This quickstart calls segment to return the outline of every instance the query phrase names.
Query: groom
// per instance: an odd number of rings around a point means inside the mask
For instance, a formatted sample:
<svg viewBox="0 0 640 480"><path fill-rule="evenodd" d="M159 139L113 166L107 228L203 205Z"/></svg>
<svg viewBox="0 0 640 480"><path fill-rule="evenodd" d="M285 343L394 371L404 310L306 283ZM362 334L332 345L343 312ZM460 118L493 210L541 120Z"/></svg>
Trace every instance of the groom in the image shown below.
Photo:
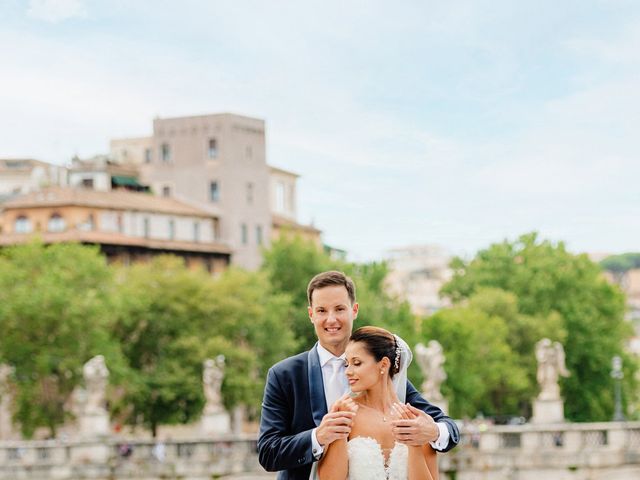
<svg viewBox="0 0 640 480"><path fill-rule="evenodd" d="M351 428L353 412L332 412L329 407L348 390L344 367L344 353L359 307L355 300L355 286L352 280L341 272L331 271L318 274L310 282L307 291L309 304L308 313L319 341L311 350L283 360L269 369L264 395L258 445L259 463L268 471L280 471L278 479L308 480L313 462L318 460L330 443L338 439L347 438ZM413 406L417 419L393 421L393 432L397 441L414 445L429 444L438 451L448 451L458 443L459 431L454 422L437 407L428 403L420 396L411 383L407 382L406 401Z"/></svg>

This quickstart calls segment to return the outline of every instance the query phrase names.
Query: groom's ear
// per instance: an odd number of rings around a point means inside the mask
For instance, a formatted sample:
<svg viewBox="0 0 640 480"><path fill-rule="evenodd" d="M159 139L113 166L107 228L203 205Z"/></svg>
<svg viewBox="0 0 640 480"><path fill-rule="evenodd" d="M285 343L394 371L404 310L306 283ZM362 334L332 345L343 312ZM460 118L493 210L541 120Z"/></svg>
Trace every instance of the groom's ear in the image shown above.
<svg viewBox="0 0 640 480"><path fill-rule="evenodd" d="M356 303L354 303L352 307L354 316L354 319L357 318L358 313L359 309L359 305L356 301Z"/></svg>
<svg viewBox="0 0 640 480"><path fill-rule="evenodd" d="M311 305L308 305L308 315L311 322L313 323L312 316L313 310Z"/></svg>

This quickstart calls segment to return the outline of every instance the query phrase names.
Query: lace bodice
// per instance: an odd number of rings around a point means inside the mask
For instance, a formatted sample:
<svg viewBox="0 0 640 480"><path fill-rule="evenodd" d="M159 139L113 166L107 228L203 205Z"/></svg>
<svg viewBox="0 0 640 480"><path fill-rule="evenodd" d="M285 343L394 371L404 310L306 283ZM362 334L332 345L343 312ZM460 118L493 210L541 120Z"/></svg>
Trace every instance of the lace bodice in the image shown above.
<svg viewBox="0 0 640 480"><path fill-rule="evenodd" d="M349 473L348 480L407 480L408 456L408 450L406 445L400 444L395 444L389 456L388 464L385 468L383 451L379 443L374 439L370 437L355 437L350 440L347 445L349 461Z"/></svg>

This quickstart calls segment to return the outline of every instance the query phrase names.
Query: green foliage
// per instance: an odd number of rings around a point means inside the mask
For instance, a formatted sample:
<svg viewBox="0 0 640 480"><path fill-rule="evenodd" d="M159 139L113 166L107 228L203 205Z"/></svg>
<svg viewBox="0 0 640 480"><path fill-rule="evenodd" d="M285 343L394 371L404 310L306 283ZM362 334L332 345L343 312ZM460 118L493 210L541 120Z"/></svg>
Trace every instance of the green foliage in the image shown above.
<svg viewBox="0 0 640 480"><path fill-rule="evenodd" d="M518 313L517 299L514 294L499 289L485 288L475 293L466 303L443 310L424 320L423 333L424 342L434 338L441 342L446 353L445 369L449 376L442 389L452 395L451 412L455 417L474 416L479 412L492 415L528 415L530 399L537 394L535 377L536 365L534 351L535 344L543 335L561 341L565 335L560 318L556 313L545 317L534 317Z"/></svg>
<svg viewBox="0 0 640 480"><path fill-rule="evenodd" d="M296 321L292 321L293 334L298 341L298 349L309 349L316 341L315 334L308 318L307 310L308 304L306 289L311 278L318 273L329 270L343 270L344 264L333 260L323 251L319 250L316 245L298 236L283 236L272 242L271 248L264 252L264 257L262 269L267 275L274 291L287 295L291 298L291 310L287 316Z"/></svg>
<svg viewBox="0 0 640 480"><path fill-rule="evenodd" d="M47 246L37 243L2 250L0 260L0 358L15 367L15 379L18 393L15 406L15 418L20 424L24 435L30 437L37 427L48 427L52 435L67 418L65 407L75 386L81 381L83 363L96 354L104 354L117 379L122 375L123 365L117 346L109 338L111 275L104 259L96 249L73 244Z"/></svg>
<svg viewBox="0 0 640 480"><path fill-rule="evenodd" d="M515 295L519 319L521 333L528 336L525 348L529 349L536 336L563 339L567 363L571 376L561 381L562 392L566 400L565 407L568 418L577 421L598 421L611 419L613 408L613 387L610 375L611 360L614 355L622 355L631 373L625 377L627 391L636 391L634 373L638 366L623 350L624 341L631 335L631 326L624 321L625 299L619 288L607 282L602 275L599 266L590 261L586 255L573 255L566 251L564 244L539 241L536 233L521 236L516 242L503 241L479 252L473 260L467 263L457 258L452 264L455 271L453 278L443 289L443 293L459 304L485 288L497 288ZM545 319L550 325L533 330L540 319ZM512 340L517 341L517 336L512 336Z"/></svg>
<svg viewBox="0 0 640 480"><path fill-rule="evenodd" d="M198 417L204 404L201 382L203 360L222 354L226 356L225 379L221 390L227 407L242 404L257 407L268 362L274 362L290 353L294 342L286 321L290 307L288 296L271 295L265 276L231 269L215 281L203 271L189 271L179 258L157 257L147 264L141 264L121 270L118 281L119 301L114 332L132 369L131 377L120 407L127 422L134 423L140 421L154 432L160 423L186 423ZM124 408L128 405L133 407L128 411Z"/></svg>

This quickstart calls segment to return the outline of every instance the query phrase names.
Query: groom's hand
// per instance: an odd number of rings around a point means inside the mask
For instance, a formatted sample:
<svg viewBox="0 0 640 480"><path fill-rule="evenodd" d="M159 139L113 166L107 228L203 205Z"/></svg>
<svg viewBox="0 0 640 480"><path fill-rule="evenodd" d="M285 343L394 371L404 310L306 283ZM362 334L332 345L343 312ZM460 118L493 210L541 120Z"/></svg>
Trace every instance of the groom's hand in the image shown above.
<svg viewBox="0 0 640 480"><path fill-rule="evenodd" d="M346 439L350 433L353 420L357 410L357 406L353 409L351 404L355 405L352 400L347 399L347 394L335 403L327 414L323 418L316 430L316 437L318 441L323 448L335 441L341 439Z"/></svg>
<svg viewBox="0 0 640 480"><path fill-rule="evenodd" d="M413 414L413 418L403 418L395 420L391 422L393 435L398 442L413 446L425 445L438 439L440 433L438 427L432 417L420 410L410 405L406 405L409 411Z"/></svg>

